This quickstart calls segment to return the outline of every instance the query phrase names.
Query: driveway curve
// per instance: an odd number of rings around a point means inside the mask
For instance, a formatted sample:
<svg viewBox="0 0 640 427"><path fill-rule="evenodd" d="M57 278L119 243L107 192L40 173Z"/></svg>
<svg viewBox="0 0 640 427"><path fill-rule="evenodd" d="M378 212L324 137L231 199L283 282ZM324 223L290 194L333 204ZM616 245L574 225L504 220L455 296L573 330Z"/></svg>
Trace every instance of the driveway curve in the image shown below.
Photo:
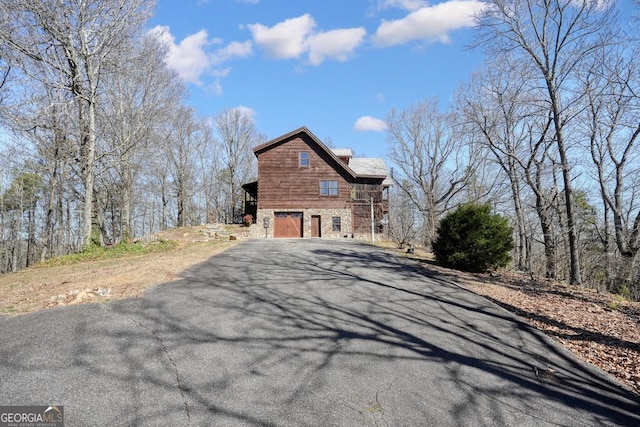
<svg viewBox="0 0 640 427"><path fill-rule="evenodd" d="M495 304L428 273L411 261L372 246L352 240L294 240L249 240L184 272L182 279L155 287L140 298L104 304L68 307L0 320L0 405L64 405L66 426L104 425L267 426L543 426L640 425L640 400L604 373L578 359Z"/></svg>

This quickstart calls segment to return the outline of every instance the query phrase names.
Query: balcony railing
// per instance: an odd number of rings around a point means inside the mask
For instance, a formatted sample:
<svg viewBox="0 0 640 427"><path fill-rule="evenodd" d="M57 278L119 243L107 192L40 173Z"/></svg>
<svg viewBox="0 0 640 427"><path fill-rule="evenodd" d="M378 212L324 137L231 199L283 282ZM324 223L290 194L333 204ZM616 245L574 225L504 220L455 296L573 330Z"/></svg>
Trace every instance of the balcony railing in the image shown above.
<svg viewBox="0 0 640 427"><path fill-rule="evenodd" d="M351 202L355 205L359 205L370 206L373 199L374 207L378 209L382 209L384 212L388 212L389 206L389 202L386 194L381 191L373 190L359 190L353 189L351 195Z"/></svg>
<svg viewBox="0 0 640 427"><path fill-rule="evenodd" d="M370 202L373 197L374 203L378 203L386 199L385 195L381 189L375 190L362 190L354 188L351 192L351 200L356 201L363 201Z"/></svg>

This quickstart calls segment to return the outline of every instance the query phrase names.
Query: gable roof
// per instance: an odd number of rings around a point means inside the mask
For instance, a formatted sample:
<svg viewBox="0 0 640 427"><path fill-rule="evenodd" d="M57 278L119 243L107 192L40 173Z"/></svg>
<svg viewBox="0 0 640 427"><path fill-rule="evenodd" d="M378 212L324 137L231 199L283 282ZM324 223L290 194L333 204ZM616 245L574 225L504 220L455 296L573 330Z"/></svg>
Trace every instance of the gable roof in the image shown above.
<svg viewBox="0 0 640 427"><path fill-rule="evenodd" d="M373 159L365 159L351 158L349 165L344 163L335 152L342 153L344 149L331 150L314 135L305 125L301 127L253 148L253 152L257 156L261 153L300 134L305 134L322 150L330 157L334 160L338 167L354 178L387 178L388 174L386 166L383 159L379 158ZM351 150L347 150L352 154ZM354 161L356 166L354 167Z"/></svg>

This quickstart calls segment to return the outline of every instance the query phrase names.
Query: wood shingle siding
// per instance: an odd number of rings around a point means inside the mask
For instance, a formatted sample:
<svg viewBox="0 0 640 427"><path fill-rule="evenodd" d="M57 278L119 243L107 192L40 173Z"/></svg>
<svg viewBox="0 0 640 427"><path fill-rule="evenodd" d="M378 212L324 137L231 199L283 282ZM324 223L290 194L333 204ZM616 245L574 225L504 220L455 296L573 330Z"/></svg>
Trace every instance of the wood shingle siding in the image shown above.
<svg viewBox="0 0 640 427"><path fill-rule="evenodd" d="M298 135L265 151L258 154L258 205L259 209L313 208L341 208L346 206L351 194L351 180L347 173L340 173L340 168L336 166L336 161L303 134ZM338 181L338 196L320 196L320 183L324 180ZM309 152L309 167L303 167L299 166L300 152Z"/></svg>
<svg viewBox="0 0 640 427"><path fill-rule="evenodd" d="M264 237L352 237L356 234L371 236L371 203L374 208L373 222L379 230L387 210L386 196L389 184L384 183L388 173L383 158L354 158L351 149L330 149L304 126L253 148L258 160L258 180L244 185L244 189L248 194L245 200L245 212L255 213L257 223L263 225L258 234Z"/></svg>

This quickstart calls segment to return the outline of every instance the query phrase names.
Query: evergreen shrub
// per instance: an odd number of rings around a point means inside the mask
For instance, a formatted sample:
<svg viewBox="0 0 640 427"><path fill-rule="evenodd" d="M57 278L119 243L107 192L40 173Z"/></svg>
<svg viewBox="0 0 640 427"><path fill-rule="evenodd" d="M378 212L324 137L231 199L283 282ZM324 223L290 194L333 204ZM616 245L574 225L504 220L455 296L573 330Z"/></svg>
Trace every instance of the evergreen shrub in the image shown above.
<svg viewBox="0 0 640 427"><path fill-rule="evenodd" d="M444 266L471 272L483 272L488 270L506 266L511 259L511 251L513 247L512 231L507 219L492 213L489 205L465 204L443 218L439 224L437 231L437 237L432 246L436 261Z"/></svg>

